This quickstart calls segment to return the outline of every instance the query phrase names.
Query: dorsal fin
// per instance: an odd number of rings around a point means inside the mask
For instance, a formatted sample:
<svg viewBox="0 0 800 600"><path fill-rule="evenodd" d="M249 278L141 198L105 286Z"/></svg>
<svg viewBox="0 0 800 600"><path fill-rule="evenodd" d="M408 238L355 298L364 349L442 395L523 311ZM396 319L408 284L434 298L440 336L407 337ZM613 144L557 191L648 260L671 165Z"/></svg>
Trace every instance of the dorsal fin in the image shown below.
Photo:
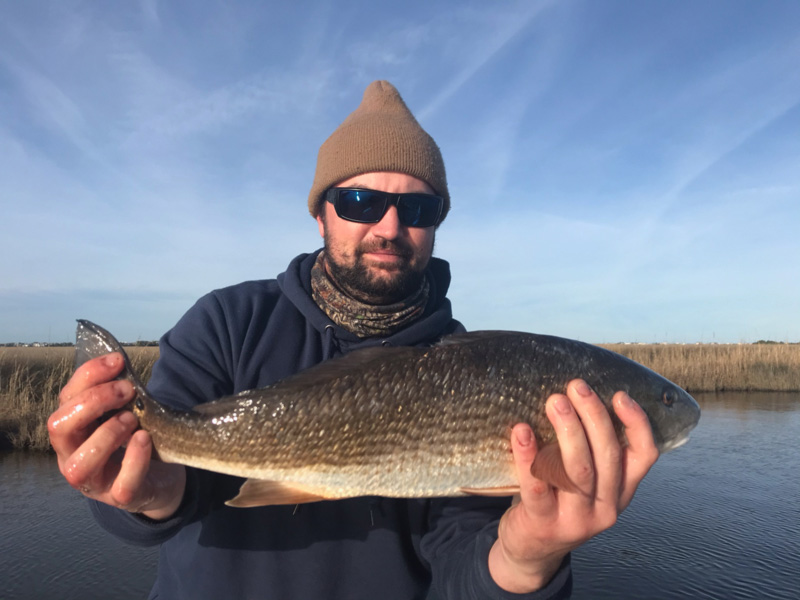
<svg viewBox="0 0 800 600"><path fill-rule="evenodd" d="M374 369L388 361L393 362L413 361L426 352L427 348L405 347L386 347L378 346L356 350L346 355L323 362L287 377L271 385L255 389L243 391L237 394L225 397L213 402L199 404L193 407L194 412L210 416L224 414L231 410L231 406L240 403L249 403L252 398L257 398L259 402L281 401L281 392L289 391L301 395L303 390L318 386L323 388L335 381L348 376L356 376ZM263 395L268 388L275 395Z"/></svg>
<svg viewBox="0 0 800 600"><path fill-rule="evenodd" d="M356 350L346 355L323 362L292 375L270 386L274 388L283 388L289 386L295 386L302 388L323 385L331 381L350 375L355 375L371 369L375 369L378 365L388 362L401 362L414 360L426 352L427 348L407 347L383 347L379 346Z"/></svg>
<svg viewBox="0 0 800 600"><path fill-rule="evenodd" d="M442 338L436 345L441 346L456 344L464 344L491 339L500 338L511 335L517 336L521 334L518 332L503 330L480 330L454 334Z"/></svg>

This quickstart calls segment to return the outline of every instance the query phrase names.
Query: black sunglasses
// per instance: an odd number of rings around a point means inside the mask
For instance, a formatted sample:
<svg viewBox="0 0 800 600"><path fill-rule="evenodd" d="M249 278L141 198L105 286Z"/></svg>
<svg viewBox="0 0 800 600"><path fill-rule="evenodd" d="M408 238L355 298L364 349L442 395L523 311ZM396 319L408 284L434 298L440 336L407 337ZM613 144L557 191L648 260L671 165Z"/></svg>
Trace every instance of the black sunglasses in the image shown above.
<svg viewBox="0 0 800 600"><path fill-rule="evenodd" d="M331 188L326 191L325 199L333 205L339 218L358 223L378 223L385 215L390 205L396 206L400 223L410 227L429 227L437 224L443 207L443 198L435 195L422 193L406 193L396 194L375 190L359 188Z"/></svg>

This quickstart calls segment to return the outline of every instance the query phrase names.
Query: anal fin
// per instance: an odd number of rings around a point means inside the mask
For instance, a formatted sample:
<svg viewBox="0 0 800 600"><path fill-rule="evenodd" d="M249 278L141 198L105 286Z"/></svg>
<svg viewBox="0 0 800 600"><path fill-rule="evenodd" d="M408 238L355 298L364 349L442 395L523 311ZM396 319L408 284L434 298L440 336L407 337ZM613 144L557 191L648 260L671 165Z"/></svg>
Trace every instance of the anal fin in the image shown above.
<svg viewBox="0 0 800 600"><path fill-rule="evenodd" d="M243 508L272 505L289 505L315 502L332 499L294 485L290 483L255 479L247 479L241 487L238 495L225 503L229 506Z"/></svg>

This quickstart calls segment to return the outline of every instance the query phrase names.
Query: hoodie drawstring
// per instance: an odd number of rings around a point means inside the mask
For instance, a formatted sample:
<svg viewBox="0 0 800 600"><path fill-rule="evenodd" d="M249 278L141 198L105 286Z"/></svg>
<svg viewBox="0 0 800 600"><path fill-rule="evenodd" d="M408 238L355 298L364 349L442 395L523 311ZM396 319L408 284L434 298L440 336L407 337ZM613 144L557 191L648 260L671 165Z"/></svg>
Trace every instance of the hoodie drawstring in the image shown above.
<svg viewBox="0 0 800 600"><path fill-rule="evenodd" d="M330 324L326 325L324 330L323 351L322 361L328 360L334 356L335 350L339 348L336 343L336 339L334 333L334 326Z"/></svg>

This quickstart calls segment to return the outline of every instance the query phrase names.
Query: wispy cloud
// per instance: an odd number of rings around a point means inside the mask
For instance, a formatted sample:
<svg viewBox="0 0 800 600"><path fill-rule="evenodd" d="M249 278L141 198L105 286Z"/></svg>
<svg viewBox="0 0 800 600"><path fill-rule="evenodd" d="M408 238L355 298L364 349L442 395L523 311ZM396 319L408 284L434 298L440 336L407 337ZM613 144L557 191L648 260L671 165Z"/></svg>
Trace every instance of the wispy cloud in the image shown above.
<svg viewBox="0 0 800 600"><path fill-rule="evenodd" d="M498 11L489 6L477 10L472 8L458 12L447 26L460 31L456 34L439 36L439 39L449 40L452 49L458 54L457 71L449 77L436 95L423 107L419 110L419 118L426 119L437 111L452 97L484 66L529 25L534 18L554 2L550 0L542 0L535 2L516 2L509 11Z"/></svg>
<svg viewBox="0 0 800 600"><path fill-rule="evenodd" d="M153 26L160 26L160 20L158 8L158 0L140 0L140 6L146 21Z"/></svg>
<svg viewBox="0 0 800 600"><path fill-rule="evenodd" d="M799 294L789 258L800 253L796 234L800 112L800 36L791 25L800 14L793 3L774 3L767 12L745 1L728 2L723 20L713 4L560 1L456 2L395 6L351 0L265 6L258 3L198 1L188 13L170 3L148 0L118 5L45 1L0 3L0 209L0 252L15 259L0 262L0 339L45 338L62 321L68 337L74 316L94 317L130 339L140 335L127 322L147 323L146 338L158 337L197 296L214 287L279 273L294 254L314 249L321 242L305 207L319 145L360 101L365 85L376 78L391 80L444 151L454 208L438 234L437 253L451 261L455 275L451 295L457 314L471 327L518 327L593 340L710 338L731 341L750 336L800 339L791 299Z"/></svg>
<svg viewBox="0 0 800 600"><path fill-rule="evenodd" d="M52 80L28 66L24 66L19 62L7 55L0 54L0 65L13 80L21 96L18 106L25 111L30 119L53 135L69 143L76 149L91 155L95 153L86 136L86 120L79 106Z"/></svg>
<svg viewBox="0 0 800 600"><path fill-rule="evenodd" d="M171 137L216 132L223 128L232 126L237 121L253 117L254 113L261 113L276 118L290 112L294 114L311 113L317 106L321 90L330 84L328 77L306 78L284 73L272 73L262 72L213 90L187 90L176 102L170 102L160 111L151 111L138 121L137 132Z"/></svg>

